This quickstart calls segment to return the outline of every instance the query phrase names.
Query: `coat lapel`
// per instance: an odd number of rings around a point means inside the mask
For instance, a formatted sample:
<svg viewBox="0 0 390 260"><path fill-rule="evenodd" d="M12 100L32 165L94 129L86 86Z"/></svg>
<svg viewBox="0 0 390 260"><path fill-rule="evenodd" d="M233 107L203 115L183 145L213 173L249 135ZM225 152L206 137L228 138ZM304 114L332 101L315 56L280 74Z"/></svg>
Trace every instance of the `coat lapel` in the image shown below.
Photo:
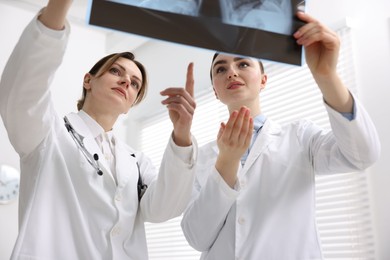
<svg viewBox="0 0 390 260"><path fill-rule="evenodd" d="M279 136L281 132L281 128L278 124L274 123L270 120L266 120L262 129L259 135L255 141L249 154L242 170L240 173L241 176L247 173L248 171L254 163L270 144Z"/></svg>

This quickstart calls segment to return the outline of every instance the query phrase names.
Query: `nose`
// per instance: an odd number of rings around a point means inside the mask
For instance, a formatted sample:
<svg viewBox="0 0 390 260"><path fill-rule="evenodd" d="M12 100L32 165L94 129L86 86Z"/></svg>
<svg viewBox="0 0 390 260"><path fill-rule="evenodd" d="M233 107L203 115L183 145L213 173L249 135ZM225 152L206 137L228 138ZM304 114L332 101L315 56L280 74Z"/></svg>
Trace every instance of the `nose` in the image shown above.
<svg viewBox="0 0 390 260"><path fill-rule="evenodd" d="M120 84L126 88L127 89L128 89L131 82L130 77L126 75L127 76L122 77L120 80Z"/></svg>
<svg viewBox="0 0 390 260"><path fill-rule="evenodd" d="M228 71L227 75L229 79L231 79L237 77L238 75L235 69L234 68L230 68Z"/></svg>

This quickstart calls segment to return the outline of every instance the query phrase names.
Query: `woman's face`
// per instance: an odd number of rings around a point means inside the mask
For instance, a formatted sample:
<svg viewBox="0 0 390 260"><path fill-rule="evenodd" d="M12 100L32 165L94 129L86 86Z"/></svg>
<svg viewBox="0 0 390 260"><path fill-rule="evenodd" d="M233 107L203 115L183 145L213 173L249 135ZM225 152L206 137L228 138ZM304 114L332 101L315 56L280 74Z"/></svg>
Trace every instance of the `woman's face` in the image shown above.
<svg viewBox="0 0 390 260"><path fill-rule="evenodd" d="M261 89L265 88L266 80L266 75L262 74L259 62L254 59L219 54L212 63L212 81L215 93L218 99L229 107L251 106L251 104L258 104L258 97Z"/></svg>
<svg viewBox="0 0 390 260"><path fill-rule="evenodd" d="M120 57L113 64L106 72L99 77L91 77L89 84L84 84L88 91L87 99L95 109L99 110L103 109L111 111L114 113L127 113L128 111L134 103L141 88L142 84L142 74L140 70L134 62L128 59Z"/></svg>

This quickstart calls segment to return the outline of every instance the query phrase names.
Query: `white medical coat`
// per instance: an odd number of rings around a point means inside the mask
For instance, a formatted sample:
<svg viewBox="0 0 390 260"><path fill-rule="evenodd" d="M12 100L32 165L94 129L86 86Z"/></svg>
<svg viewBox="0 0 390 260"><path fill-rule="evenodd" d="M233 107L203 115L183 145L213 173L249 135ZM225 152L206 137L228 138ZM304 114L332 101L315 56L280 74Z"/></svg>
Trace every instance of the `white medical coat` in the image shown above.
<svg viewBox="0 0 390 260"><path fill-rule="evenodd" d="M283 127L269 120L266 121L250 152L243 168L240 166L238 173L238 181L236 189L231 189L224 181L215 168L218 149L215 141L199 148L196 182L193 199L182 219L182 227L189 244L202 253L201 259L218 259L229 260L233 259L252 260L297 260L322 259L322 255L315 217L315 174L326 174L364 170L376 161L380 152L380 143L374 126L366 112L355 97L356 118L350 121L326 105L333 131L324 131L309 121L300 121Z"/></svg>
<svg viewBox="0 0 390 260"><path fill-rule="evenodd" d="M0 86L0 111L11 142L20 156L21 164L21 179L19 205L19 233L11 259L73 260L122 259L142 260L148 259L144 225L144 221L161 222L181 214L189 202L194 178L194 163L197 152L195 140L192 147L177 147L171 139L166 149L159 174L147 157L129 147L115 137L115 145L117 186L105 159L98 160L104 175L99 176L78 147L65 127L63 118L57 115L54 109L49 88L54 73L61 62L66 47L69 31L69 24L63 32L54 32L45 27L35 18L26 28L9 60L3 74ZM98 154L100 158L104 158L95 140L86 124L75 112L67 116L74 129L85 138L83 143L90 154ZM140 203L138 202L137 189L138 174L137 161L138 161L143 181L149 186ZM132 157L133 152L137 157Z"/></svg>

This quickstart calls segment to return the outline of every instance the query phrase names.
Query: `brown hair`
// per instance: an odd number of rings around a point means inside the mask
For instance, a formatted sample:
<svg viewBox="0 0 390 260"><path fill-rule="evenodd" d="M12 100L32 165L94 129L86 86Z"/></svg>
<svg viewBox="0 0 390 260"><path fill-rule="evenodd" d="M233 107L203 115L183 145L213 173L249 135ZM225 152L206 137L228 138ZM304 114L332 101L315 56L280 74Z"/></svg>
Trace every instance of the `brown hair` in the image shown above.
<svg viewBox="0 0 390 260"><path fill-rule="evenodd" d="M212 66L214 61L219 54L220 56L220 53L218 52L216 52L213 57L212 60L210 70L210 78L212 82ZM265 72L263 63L259 60L258 62L259 62L261 73L264 74L264 72Z"/></svg>
<svg viewBox="0 0 390 260"><path fill-rule="evenodd" d="M147 77L146 70L142 64L136 60L134 54L130 52L124 52L120 53L114 53L106 56L101 59L90 69L89 74L96 77L101 77L104 73L108 71L115 61L122 57L133 61L140 70L142 75L142 85L139 91L135 100L134 105L138 104L145 98L147 90ZM77 110L81 110L84 104L87 92L88 91L83 87L82 97L78 100L77 105Z"/></svg>

